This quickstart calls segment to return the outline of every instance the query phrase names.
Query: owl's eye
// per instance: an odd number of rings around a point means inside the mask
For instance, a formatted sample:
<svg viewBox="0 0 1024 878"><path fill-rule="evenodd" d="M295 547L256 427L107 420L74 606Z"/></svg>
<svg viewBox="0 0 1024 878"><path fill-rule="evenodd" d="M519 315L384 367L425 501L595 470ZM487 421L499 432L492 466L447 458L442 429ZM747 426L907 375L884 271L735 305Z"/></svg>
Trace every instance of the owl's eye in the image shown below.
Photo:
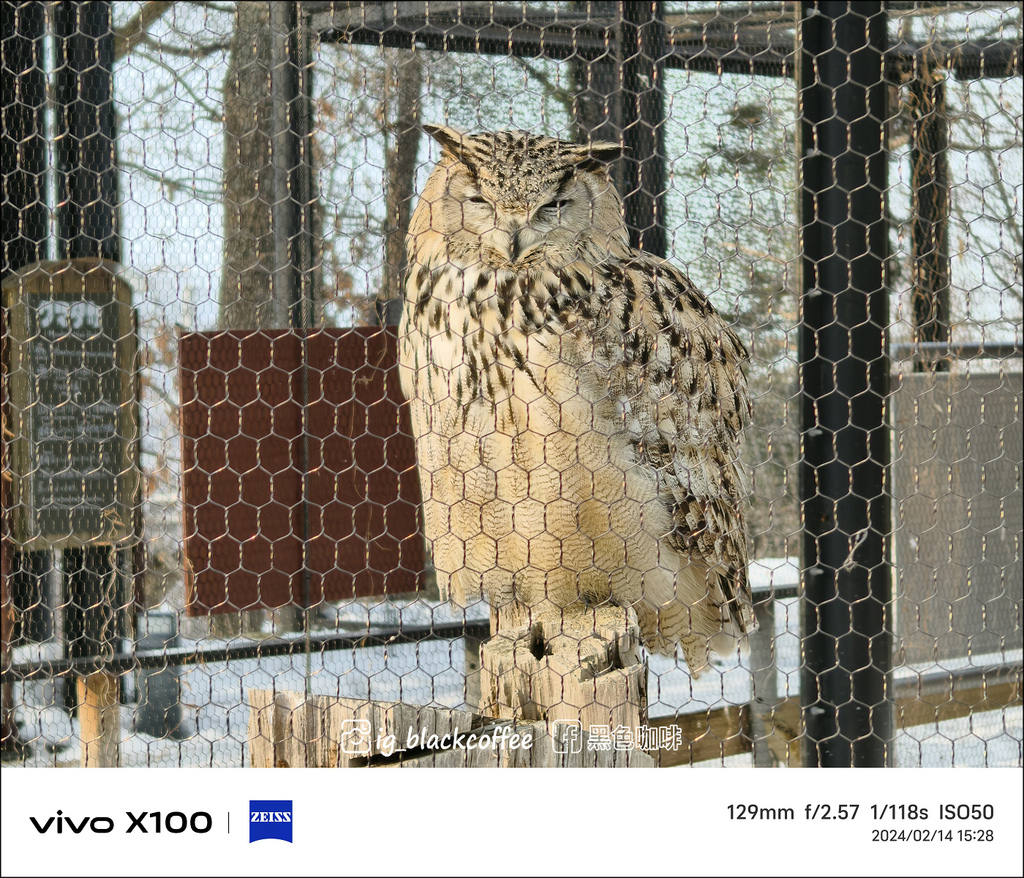
<svg viewBox="0 0 1024 878"><path fill-rule="evenodd" d="M467 199L469 203L476 204L485 205L489 203L485 197L479 195L475 195L470 197Z"/></svg>
<svg viewBox="0 0 1024 878"><path fill-rule="evenodd" d="M544 204L540 209L539 213L542 218L547 221L556 221L559 217L562 211L569 203L569 199L557 199Z"/></svg>

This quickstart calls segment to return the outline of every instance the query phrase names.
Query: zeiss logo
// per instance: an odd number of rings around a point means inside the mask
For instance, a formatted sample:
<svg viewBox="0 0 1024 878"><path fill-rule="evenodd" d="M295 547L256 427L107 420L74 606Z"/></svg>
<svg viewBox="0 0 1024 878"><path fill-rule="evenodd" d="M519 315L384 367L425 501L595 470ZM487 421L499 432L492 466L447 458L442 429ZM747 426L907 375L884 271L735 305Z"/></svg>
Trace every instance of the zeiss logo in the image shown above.
<svg viewBox="0 0 1024 878"><path fill-rule="evenodd" d="M292 825L292 800L250 800L249 810L250 818L250 843L265 839L277 839L291 843L293 842Z"/></svg>

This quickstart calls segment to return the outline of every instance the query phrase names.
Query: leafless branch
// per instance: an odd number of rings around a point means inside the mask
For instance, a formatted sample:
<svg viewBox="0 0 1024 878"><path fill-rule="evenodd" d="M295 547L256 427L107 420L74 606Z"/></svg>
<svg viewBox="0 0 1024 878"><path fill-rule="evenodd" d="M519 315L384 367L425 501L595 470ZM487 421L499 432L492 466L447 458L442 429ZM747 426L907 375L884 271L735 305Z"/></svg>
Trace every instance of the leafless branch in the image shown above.
<svg viewBox="0 0 1024 878"><path fill-rule="evenodd" d="M535 67L521 57L513 58L526 73L543 87L546 94L563 107L568 114L572 115L573 101L573 96L571 92L552 81L550 77L541 70Z"/></svg>
<svg viewBox="0 0 1024 878"><path fill-rule="evenodd" d="M174 4L168 0L151 0L143 5L138 13L122 28L117 31L114 38L115 50L115 61L120 60L130 53L135 46L146 39L149 27L163 16Z"/></svg>
<svg viewBox="0 0 1024 878"><path fill-rule="evenodd" d="M140 55L144 55L150 61L163 69L174 77L173 81L185 91L194 101L201 108L212 118L219 121L222 119L222 111L220 107L207 103L204 95L200 95L187 81L185 77L181 77L179 71L164 61L160 56L140 49Z"/></svg>
<svg viewBox="0 0 1024 878"><path fill-rule="evenodd" d="M226 51L230 45L230 40L204 44L191 44L187 47L174 46L164 41L157 40L146 33L142 38L142 42L162 54L195 59L208 56L217 52Z"/></svg>
<svg viewBox="0 0 1024 878"><path fill-rule="evenodd" d="M222 197L222 193L219 180L204 178L193 178L186 181L176 180L161 172L140 164L122 158L119 162L120 168L136 172L156 182L172 196L176 193L185 193L202 198L209 201L217 201Z"/></svg>

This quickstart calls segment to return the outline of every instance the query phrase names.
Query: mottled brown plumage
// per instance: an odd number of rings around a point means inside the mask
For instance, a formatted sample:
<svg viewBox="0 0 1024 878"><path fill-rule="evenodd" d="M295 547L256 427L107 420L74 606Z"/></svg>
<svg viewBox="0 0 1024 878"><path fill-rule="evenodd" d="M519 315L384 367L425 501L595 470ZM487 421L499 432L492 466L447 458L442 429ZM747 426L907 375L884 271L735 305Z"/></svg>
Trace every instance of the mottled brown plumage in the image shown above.
<svg viewBox="0 0 1024 878"><path fill-rule="evenodd" d="M630 248L618 195L608 181L607 164L619 155L613 144L582 146L518 131L465 135L446 127L427 127L444 151L414 211L408 242L409 266L400 350L402 386L411 406L424 503L424 516L442 594L463 605L484 597L496 606L515 601L535 615L575 612L606 601L636 608L647 648L670 655L678 642L694 674L707 664L710 648L731 648L753 628L742 512L747 490L738 444L750 408L742 366L748 354L734 332L684 274L666 261Z"/></svg>

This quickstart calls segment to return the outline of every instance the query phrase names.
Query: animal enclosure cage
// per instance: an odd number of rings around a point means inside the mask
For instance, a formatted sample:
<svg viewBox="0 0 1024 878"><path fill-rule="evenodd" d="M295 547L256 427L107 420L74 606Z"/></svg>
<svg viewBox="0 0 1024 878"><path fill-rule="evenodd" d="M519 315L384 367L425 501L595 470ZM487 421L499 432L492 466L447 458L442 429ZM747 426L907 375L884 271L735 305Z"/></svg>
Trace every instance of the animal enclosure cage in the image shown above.
<svg viewBox="0 0 1024 878"><path fill-rule="evenodd" d="M479 710L490 670L479 666L494 614L483 600L458 608L441 599L422 532L414 443L396 368L410 213L440 153L422 125L441 122L466 132L522 129L580 143L621 143L625 155L610 168L632 244L683 269L744 341L753 413L741 450L753 482L745 523L758 628L747 651L722 654L695 680L681 658L644 654L628 636L599 659L630 676L639 727L609 704L606 721L591 725L582 756L593 764L652 764L978 766L1022 765L1021 357L1022 21L1018 3L664 2L115 3L3 3L3 758L25 766L122 765L378 764L390 758L370 748L353 761L338 736L309 747L307 710L344 722L386 723L400 714L487 729L500 712ZM290 744L260 737L281 718L296 735Z"/></svg>

